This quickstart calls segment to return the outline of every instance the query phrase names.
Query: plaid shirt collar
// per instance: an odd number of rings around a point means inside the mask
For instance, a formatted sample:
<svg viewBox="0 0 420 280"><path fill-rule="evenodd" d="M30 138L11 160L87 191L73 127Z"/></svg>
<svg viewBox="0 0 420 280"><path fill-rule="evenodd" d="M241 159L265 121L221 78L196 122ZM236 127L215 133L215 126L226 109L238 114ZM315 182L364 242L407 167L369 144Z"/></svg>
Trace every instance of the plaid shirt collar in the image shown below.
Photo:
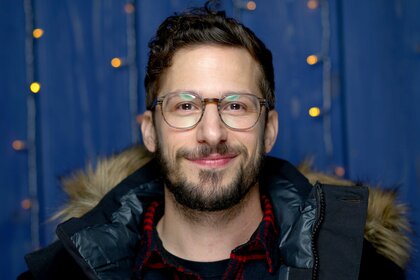
<svg viewBox="0 0 420 280"><path fill-rule="evenodd" d="M235 248L231 253L228 267L223 278L226 279L239 279L245 264L249 261L261 260L266 262L268 266L268 271L272 273L277 270L280 264L280 255L278 249L278 239L279 231L275 221L274 215L271 203L267 196L263 195L261 198L261 202L263 213L263 218L257 229L253 234L248 242ZM138 246L134 269L136 279L142 279L143 271L148 268L154 269L165 268L174 268L174 273L183 274L193 279L201 279L199 275L181 266L172 255L167 252L164 248L156 230L156 225L163 214L163 203L154 201L148 208L144 216L143 233Z"/></svg>

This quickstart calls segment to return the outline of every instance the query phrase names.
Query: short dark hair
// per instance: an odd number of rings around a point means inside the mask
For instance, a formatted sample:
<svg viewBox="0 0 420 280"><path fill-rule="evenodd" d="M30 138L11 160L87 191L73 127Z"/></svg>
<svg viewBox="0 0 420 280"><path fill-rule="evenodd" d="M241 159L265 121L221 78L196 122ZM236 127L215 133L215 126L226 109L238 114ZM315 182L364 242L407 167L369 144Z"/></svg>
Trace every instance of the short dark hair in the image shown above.
<svg viewBox="0 0 420 280"><path fill-rule="evenodd" d="M168 17L159 27L154 38L149 43L149 56L144 83L146 91L146 107L149 109L157 95L159 88L159 80L166 69L170 67L175 53L180 49L192 46L205 45L218 45L242 48L247 50L260 66L261 74L259 85L261 92L268 102L270 109L274 109L275 99L274 92L275 88L274 75L271 52L257 36L248 28L234 19L227 17L224 12L212 10L207 4L205 7L193 9L185 12Z"/></svg>

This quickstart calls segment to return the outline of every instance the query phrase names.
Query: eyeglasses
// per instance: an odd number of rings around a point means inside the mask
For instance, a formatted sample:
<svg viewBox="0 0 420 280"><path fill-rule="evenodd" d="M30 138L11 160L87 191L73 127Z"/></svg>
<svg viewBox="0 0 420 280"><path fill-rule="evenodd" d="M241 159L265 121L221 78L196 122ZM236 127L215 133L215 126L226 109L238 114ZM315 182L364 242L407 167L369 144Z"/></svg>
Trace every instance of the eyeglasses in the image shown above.
<svg viewBox="0 0 420 280"><path fill-rule="evenodd" d="M148 109L153 111L157 105L161 105L161 113L166 123L170 126L177 129L190 129L195 127L201 120L207 104L216 104L220 118L225 125L234 130L246 130L252 128L258 121L261 115L262 107L268 108L268 102L264 99L251 94L234 93L225 95L221 98L204 98L193 92L174 92L155 99L153 103Z"/></svg>

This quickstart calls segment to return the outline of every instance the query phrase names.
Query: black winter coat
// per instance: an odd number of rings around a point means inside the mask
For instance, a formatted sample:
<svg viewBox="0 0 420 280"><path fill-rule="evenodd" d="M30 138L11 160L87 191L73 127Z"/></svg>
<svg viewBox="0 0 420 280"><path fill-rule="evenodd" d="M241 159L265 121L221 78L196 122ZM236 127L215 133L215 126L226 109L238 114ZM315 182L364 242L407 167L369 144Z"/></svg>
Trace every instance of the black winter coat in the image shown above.
<svg viewBox="0 0 420 280"><path fill-rule="evenodd" d="M405 279L403 270L389 259L379 254L372 245L364 239L364 231L368 201L368 189L359 185L347 187L318 184L314 186L288 162L279 159L267 157L260 178L260 186L263 192L268 193L271 199L281 233L278 243L281 252L282 264L277 274L279 280L295 280L318 279L328 280L373 279ZM59 225L56 232L59 239L47 247L26 256L29 270L17 279L130 279L132 271L136 245L139 239L143 211L151 201L162 198L163 188L158 166L155 161L151 161L128 177L114 188L90 211L80 218L73 218Z"/></svg>

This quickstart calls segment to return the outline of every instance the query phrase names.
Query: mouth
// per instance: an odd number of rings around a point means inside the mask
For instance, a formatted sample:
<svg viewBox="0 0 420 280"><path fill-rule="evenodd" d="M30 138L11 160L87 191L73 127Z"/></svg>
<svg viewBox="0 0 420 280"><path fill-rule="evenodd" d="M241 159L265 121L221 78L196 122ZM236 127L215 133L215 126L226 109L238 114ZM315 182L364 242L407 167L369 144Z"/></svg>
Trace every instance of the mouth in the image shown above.
<svg viewBox="0 0 420 280"><path fill-rule="evenodd" d="M185 158L189 161L203 168L221 168L225 167L235 159L238 155L236 154L222 154L224 155L218 154L210 154L209 156L193 158Z"/></svg>

